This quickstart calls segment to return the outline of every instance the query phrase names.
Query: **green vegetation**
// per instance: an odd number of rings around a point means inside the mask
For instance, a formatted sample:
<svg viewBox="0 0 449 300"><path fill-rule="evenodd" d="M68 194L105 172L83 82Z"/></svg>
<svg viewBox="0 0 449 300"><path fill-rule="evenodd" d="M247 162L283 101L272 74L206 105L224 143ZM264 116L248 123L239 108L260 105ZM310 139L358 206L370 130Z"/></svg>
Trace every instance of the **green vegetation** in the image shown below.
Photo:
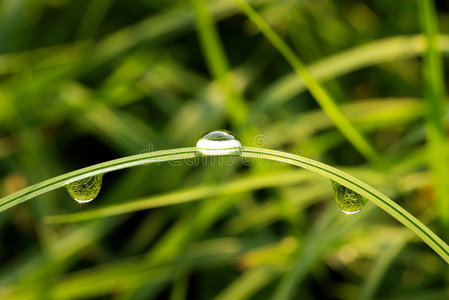
<svg viewBox="0 0 449 300"><path fill-rule="evenodd" d="M447 241L449 169L446 56L449 52L449 5L425 0L372 2L236 0L146 1L132 2L105 0L73 1L62 0L30 1L0 1L0 118L1 198L0 299L118 298L127 299L448 299L449 273L447 245L439 237ZM204 132L223 127L237 133L244 147L242 160L236 156L198 157L193 147ZM369 200L358 214L345 215L339 210L332 195L333 185L329 179L344 186L351 199ZM72 195L79 195L80 205L62 187L67 185ZM101 192L94 200L84 204L101 188ZM262 150L251 146L283 150Z"/></svg>

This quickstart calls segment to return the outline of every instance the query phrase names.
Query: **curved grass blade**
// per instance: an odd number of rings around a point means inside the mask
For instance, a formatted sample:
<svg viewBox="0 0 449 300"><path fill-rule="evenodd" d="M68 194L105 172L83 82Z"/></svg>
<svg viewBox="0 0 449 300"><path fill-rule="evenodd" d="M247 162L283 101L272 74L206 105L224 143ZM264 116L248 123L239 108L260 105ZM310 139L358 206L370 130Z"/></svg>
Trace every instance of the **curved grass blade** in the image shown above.
<svg viewBox="0 0 449 300"><path fill-rule="evenodd" d="M314 160L293 154L268 149L251 147L243 147L241 152L242 158L254 158L282 162L304 168L330 179L343 185L358 193L381 208L412 231L427 244L449 264L449 246L427 227L421 222L389 198L367 184L348 174L335 168ZM0 211L4 210L46 192L63 186L71 182L96 175L134 166L143 165L157 162L186 159L195 157L195 147L160 151L147 154L141 154L110 161L68 173L29 187L10 195L0 199Z"/></svg>
<svg viewBox="0 0 449 300"><path fill-rule="evenodd" d="M245 147L242 151L242 157L265 159L284 162L289 164L298 166L309 170L326 177L347 187L358 193L381 208L412 231L444 259L449 264L449 246L427 227L421 222L389 198L365 183L348 174L337 169L322 163L303 157L278 151L267 149L249 147Z"/></svg>
<svg viewBox="0 0 449 300"><path fill-rule="evenodd" d="M168 161L186 159L195 157L196 148L191 148L181 148L170 150L166 150L147 153L130 156L98 164L61 175L28 187L17 192L0 199L0 212L39 195L82 179L109 172L130 167Z"/></svg>

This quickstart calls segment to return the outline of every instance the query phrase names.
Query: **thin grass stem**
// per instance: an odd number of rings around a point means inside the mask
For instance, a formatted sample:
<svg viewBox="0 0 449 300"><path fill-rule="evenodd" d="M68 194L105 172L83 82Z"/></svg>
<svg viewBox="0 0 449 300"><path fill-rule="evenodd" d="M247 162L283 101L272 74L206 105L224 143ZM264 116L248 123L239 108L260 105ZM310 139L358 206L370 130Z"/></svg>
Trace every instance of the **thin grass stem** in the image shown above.
<svg viewBox="0 0 449 300"><path fill-rule="evenodd" d="M248 158L261 159L282 162L309 170L341 184L349 188L358 193L385 211L413 232L427 244L449 264L449 246L426 226L421 222L392 200L367 184L348 174L338 169L314 160L304 157L280 151L261 148L247 147L243 147L241 154L243 159ZM15 193L0 199L0 211L2 211L44 193L66 185L72 182L85 178L121 169L142 165L147 165L152 163L176 160L185 160L196 156L196 148L191 147L159 151L131 156L126 157L102 163L68 173L45 181L26 188Z"/></svg>

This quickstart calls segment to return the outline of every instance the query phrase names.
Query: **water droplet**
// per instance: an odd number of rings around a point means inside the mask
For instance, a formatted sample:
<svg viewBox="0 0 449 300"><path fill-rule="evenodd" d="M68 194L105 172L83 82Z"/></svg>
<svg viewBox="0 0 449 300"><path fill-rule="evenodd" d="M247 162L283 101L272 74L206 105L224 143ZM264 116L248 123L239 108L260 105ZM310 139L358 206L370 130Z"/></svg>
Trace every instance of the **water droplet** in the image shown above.
<svg viewBox="0 0 449 300"><path fill-rule="evenodd" d="M86 203L91 201L95 199L99 193L101 188L103 174L98 175L82 179L68 184L66 187L71 197L79 203Z"/></svg>
<svg viewBox="0 0 449 300"><path fill-rule="evenodd" d="M367 199L350 189L336 182L332 181L333 188L333 192L338 208L343 212L347 214L353 214L358 212L366 205Z"/></svg>
<svg viewBox="0 0 449 300"><path fill-rule="evenodd" d="M207 156L214 155L240 155L242 146L240 142L233 133L225 130L216 130L207 133L201 137L198 141L196 145L196 149L197 153L203 155Z"/></svg>

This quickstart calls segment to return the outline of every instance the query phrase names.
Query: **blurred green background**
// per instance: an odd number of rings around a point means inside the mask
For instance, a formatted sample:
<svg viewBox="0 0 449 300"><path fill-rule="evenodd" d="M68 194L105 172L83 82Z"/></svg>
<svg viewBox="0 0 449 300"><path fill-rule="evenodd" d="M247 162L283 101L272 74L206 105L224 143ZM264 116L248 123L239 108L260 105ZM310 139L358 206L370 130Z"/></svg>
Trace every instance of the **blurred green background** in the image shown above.
<svg viewBox="0 0 449 300"><path fill-rule="evenodd" d="M245 146L262 146L300 154L341 168L382 191L429 226L446 241L449 236L435 204L435 183L430 173L426 145L426 81L423 77L423 58L427 44L420 21L420 11L416 1L338 1L258 0L248 1L306 64L313 75L327 88L350 121L362 132L385 161L385 169L371 164L348 141L325 114L286 61L231 0L195 1L45 0L0 0L0 191L2 196L59 174L115 158L157 150L193 146L204 132L223 127L236 133ZM429 299L449 299L449 267L435 253L387 214L370 203L357 215L343 215L334 203L330 181L304 170L263 162L222 164L211 159L205 164L188 163L151 165L105 174L102 192L91 204L79 205L62 188L0 213L0 297L7 299ZM172 197L184 203L69 224L50 224L44 221L47 216L92 210L109 205L159 197ZM439 45L447 75L449 63L449 1L436 1L436 19L440 32ZM448 114L443 112L447 138ZM447 96L448 79L441 78Z"/></svg>

